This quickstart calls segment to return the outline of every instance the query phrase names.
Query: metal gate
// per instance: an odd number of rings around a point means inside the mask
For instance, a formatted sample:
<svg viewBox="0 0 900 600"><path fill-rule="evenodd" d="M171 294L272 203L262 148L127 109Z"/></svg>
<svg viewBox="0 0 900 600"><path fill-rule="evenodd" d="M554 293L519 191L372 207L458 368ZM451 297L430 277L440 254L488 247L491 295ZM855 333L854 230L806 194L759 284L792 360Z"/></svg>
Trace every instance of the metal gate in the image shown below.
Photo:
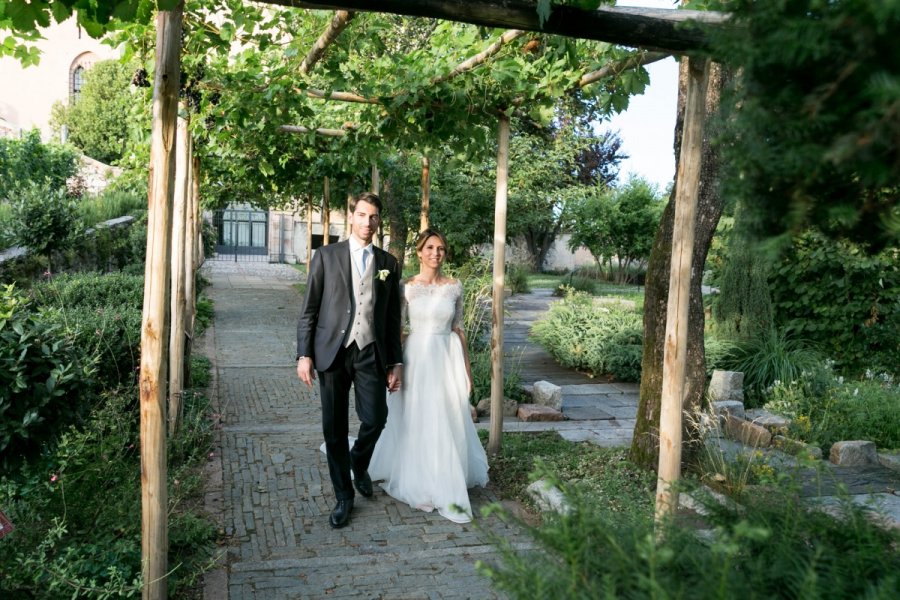
<svg viewBox="0 0 900 600"><path fill-rule="evenodd" d="M215 211L213 215L213 224L216 230L216 244L215 253L211 260L252 261L268 262L269 254L267 245L269 221L267 211L255 209L248 206L233 205L228 208Z"/></svg>

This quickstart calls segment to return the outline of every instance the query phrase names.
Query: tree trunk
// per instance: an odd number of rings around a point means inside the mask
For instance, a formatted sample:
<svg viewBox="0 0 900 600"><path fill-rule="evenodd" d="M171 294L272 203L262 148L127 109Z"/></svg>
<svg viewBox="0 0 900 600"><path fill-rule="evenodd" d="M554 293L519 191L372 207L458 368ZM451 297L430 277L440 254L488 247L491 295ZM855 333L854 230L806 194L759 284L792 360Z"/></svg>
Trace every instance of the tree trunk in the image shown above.
<svg viewBox="0 0 900 600"><path fill-rule="evenodd" d="M330 180L327 176L324 178L323 191L323 195L321 215L321 219L323 231L323 240L322 245L325 246L329 245L330 241Z"/></svg>
<svg viewBox="0 0 900 600"><path fill-rule="evenodd" d="M421 184L421 205L419 231L424 231L429 227L430 221L430 161L428 156L423 156L422 161Z"/></svg>
<svg viewBox="0 0 900 600"><path fill-rule="evenodd" d="M389 243L388 252L396 258L402 270L404 264L406 240L408 233L408 226L403 218L401 209L397 200L392 191L392 183L390 179L385 179L382 183L382 191L381 198L384 204L388 219L388 231L390 240Z"/></svg>
<svg viewBox="0 0 900 600"><path fill-rule="evenodd" d="M644 334L640 401L630 454L632 461L648 469L657 470L659 450L659 431L666 318L674 218L674 201L677 190L673 189L668 203L663 213L648 264L644 302ZM716 134L709 118L705 130L691 274L690 302L684 395L684 413L695 411L701 406L706 384L704 337L704 315L701 288L703 270L713 235L721 215L723 202L719 192L718 159L709 142ZM711 64L706 101L707 118L717 110L725 79L721 65ZM678 115L675 131L675 157L680 155L687 73L684 62L680 65ZM691 430L686 430L683 438L687 443L683 455L684 460L691 460L694 437Z"/></svg>

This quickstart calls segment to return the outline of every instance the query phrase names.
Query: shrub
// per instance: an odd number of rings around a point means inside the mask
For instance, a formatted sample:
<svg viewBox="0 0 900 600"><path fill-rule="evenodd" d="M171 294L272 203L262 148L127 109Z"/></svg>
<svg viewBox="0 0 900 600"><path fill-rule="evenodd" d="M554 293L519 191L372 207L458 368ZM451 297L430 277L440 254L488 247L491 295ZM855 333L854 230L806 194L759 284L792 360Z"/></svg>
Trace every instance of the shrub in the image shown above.
<svg viewBox="0 0 900 600"><path fill-rule="evenodd" d="M784 260L775 266L770 278L773 302L777 321L784 328L821 345L826 353L836 361L838 368L849 374L861 375L867 369L890 372L899 376L897 358L900 354L900 250L896 247L886 249L875 255L868 255L864 248L845 241L835 242L811 230L797 238Z"/></svg>
<svg viewBox="0 0 900 600"><path fill-rule="evenodd" d="M512 264L508 266L505 279L506 287L508 287L513 294L528 293L531 291L528 283L529 270L524 266Z"/></svg>
<svg viewBox="0 0 900 600"><path fill-rule="evenodd" d="M839 518L798 505L792 489L773 489L770 493L741 496L741 507L729 502L723 506L707 495L694 493L704 507L704 521L712 536L700 536L690 524L674 522L655 525L649 513L618 514L577 487L563 485L571 510L566 513L546 513L542 523L535 527L495 509L514 522L534 540L527 550L498 534L486 532L502 558L497 562L479 562L477 567L504 595L514 599L685 598L728 600L749 595L759 598L893 598L900 580L900 555L896 551L900 536L896 530L885 530L869 520L865 509L845 500Z"/></svg>
<svg viewBox="0 0 900 600"><path fill-rule="evenodd" d="M819 445L826 450L835 442L843 440L868 440L873 442L881 449L900 449L900 421L897 417L897 409L900 405L900 387L889 374L874 375L870 370L865 378L851 381L834 375L829 363L817 371L807 372L795 382L780 382L769 391L765 407L771 411L791 418L791 435L808 443Z"/></svg>
<svg viewBox="0 0 900 600"><path fill-rule="evenodd" d="M777 382L786 383L796 381L804 371L812 371L825 362L823 355L811 347L809 342L797 338L780 329L768 328L736 341L731 352L720 359L726 370L739 371L744 374L744 390L748 407L758 407L763 401L765 390Z"/></svg>
<svg viewBox="0 0 900 600"><path fill-rule="evenodd" d="M16 243L37 253L48 255L55 251L68 247L80 231L76 202L67 196L65 188L55 187L46 182L24 184L11 192L12 217L10 227Z"/></svg>
<svg viewBox="0 0 900 600"><path fill-rule="evenodd" d="M65 189L67 179L77 174L77 153L72 147L55 144L45 144L41 142L40 132L36 127L19 139L0 137L0 201L11 197L15 189L23 185L47 183L51 189Z"/></svg>
<svg viewBox="0 0 900 600"><path fill-rule="evenodd" d="M548 312L532 326L531 334L562 366L587 370L596 375L607 375L619 381L639 381L643 331L641 313L618 303L602 304L595 303L589 295L581 292L569 292L565 298L552 304Z"/></svg>
<svg viewBox="0 0 900 600"><path fill-rule="evenodd" d="M572 272L563 281L554 291L554 296L560 297L564 297L571 292L582 292L593 296L597 290L597 281L589 277L577 275Z"/></svg>
<svg viewBox="0 0 900 600"><path fill-rule="evenodd" d="M147 204L147 195L142 196L126 190L118 191L105 191L95 197L82 199L78 204L79 213L84 226L91 227L102 222L131 214L134 211L145 211Z"/></svg>
<svg viewBox="0 0 900 600"><path fill-rule="evenodd" d="M52 441L62 429L80 420L90 407L90 390L95 371L95 360L92 355L82 353L70 336L35 312L28 300L15 292L12 285L0 289L0 415L0 464L9 468L35 456L41 451L43 444Z"/></svg>
<svg viewBox="0 0 900 600"><path fill-rule="evenodd" d="M39 305L43 307L43 318L49 323L56 324L70 335L75 345L83 355L98 357L96 380L101 390L135 383L135 370L139 363L139 355L143 298L143 277L117 273L109 274L89 273L84 274L64 274L35 286L32 293Z"/></svg>

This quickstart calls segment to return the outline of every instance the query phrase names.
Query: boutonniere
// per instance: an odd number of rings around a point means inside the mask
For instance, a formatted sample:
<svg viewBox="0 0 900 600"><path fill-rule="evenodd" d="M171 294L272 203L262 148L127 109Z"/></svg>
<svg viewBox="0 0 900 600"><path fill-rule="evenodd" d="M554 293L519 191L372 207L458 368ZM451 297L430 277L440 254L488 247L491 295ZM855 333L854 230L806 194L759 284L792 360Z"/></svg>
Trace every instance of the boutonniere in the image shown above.
<svg viewBox="0 0 900 600"><path fill-rule="evenodd" d="M390 274L390 271L387 269L382 269L377 272L376 276L381 282L386 281Z"/></svg>

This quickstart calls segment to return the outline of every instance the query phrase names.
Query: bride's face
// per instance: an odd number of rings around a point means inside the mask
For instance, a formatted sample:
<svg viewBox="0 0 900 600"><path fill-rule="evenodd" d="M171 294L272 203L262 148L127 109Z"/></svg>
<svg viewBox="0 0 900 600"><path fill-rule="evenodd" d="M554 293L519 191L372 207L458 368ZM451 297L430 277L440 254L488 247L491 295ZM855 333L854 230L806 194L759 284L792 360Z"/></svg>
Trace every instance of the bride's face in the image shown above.
<svg viewBox="0 0 900 600"><path fill-rule="evenodd" d="M430 267L436 269L440 268L446 256L446 249L441 239L437 236L431 236L426 241L421 250L416 251L421 265Z"/></svg>

